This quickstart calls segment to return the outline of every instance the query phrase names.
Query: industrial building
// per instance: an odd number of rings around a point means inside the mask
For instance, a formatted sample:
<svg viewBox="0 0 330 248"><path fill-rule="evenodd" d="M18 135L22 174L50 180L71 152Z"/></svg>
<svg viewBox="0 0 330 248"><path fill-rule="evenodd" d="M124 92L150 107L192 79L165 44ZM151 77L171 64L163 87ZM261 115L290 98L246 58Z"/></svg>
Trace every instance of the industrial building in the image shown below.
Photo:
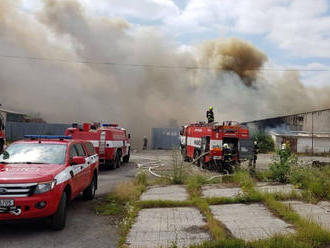
<svg viewBox="0 0 330 248"><path fill-rule="evenodd" d="M0 120L5 126L6 122L24 122L25 114L20 112L15 111L3 108L0 107Z"/></svg>
<svg viewBox="0 0 330 248"><path fill-rule="evenodd" d="M330 153L330 108L321 110L308 112L276 117L241 123L248 126L251 132L258 130L267 132L271 135L277 148L280 148L281 144L288 141L291 145L291 149L295 152L302 153Z"/></svg>

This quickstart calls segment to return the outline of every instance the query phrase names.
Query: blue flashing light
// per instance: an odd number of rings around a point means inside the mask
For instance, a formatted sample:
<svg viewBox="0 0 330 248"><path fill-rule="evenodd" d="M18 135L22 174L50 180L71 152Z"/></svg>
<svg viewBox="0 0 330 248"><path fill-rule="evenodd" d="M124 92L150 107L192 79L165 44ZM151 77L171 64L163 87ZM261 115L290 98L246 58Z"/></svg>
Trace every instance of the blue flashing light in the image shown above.
<svg viewBox="0 0 330 248"><path fill-rule="evenodd" d="M68 136L54 135L24 135L24 138L29 139L61 139L59 140L68 139L72 139L72 136Z"/></svg>
<svg viewBox="0 0 330 248"><path fill-rule="evenodd" d="M118 124L102 124L102 127L118 127Z"/></svg>

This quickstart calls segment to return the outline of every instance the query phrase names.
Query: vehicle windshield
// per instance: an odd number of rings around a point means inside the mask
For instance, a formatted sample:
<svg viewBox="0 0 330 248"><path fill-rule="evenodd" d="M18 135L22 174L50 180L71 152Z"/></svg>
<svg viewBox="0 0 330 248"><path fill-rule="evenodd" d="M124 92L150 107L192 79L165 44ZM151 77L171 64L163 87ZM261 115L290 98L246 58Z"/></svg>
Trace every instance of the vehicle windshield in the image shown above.
<svg viewBox="0 0 330 248"><path fill-rule="evenodd" d="M66 145L58 144L33 143L32 143L20 143L16 144L11 144L0 156L0 163L12 164L13 163L17 164L21 163L36 164L64 164L65 160L66 149Z"/></svg>

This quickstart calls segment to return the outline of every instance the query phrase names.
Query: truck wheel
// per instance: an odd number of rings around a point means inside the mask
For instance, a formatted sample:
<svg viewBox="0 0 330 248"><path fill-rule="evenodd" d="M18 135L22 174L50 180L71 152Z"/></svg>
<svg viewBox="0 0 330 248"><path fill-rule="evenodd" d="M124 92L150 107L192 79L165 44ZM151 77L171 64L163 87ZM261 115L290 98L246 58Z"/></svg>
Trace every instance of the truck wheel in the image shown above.
<svg viewBox="0 0 330 248"><path fill-rule="evenodd" d="M200 156L200 154L196 149L194 152L194 160ZM195 160L195 163L199 168L200 164L200 160L199 158L196 162Z"/></svg>
<svg viewBox="0 0 330 248"><path fill-rule="evenodd" d="M115 168L120 168L121 164L121 152L119 151L117 151L115 161Z"/></svg>
<svg viewBox="0 0 330 248"><path fill-rule="evenodd" d="M49 227L54 230L63 230L65 226L66 222L67 198L67 193L65 192L62 193L61 199L59 203L58 208L56 212L53 216L50 217L50 220Z"/></svg>
<svg viewBox="0 0 330 248"><path fill-rule="evenodd" d="M83 192L83 198L86 200L93 200L95 196L97 181L97 177L94 175L90 184Z"/></svg>
<svg viewBox="0 0 330 248"><path fill-rule="evenodd" d="M181 152L183 160L183 161L188 162L189 162L189 156L188 158L186 148L181 148Z"/></svg>
<svg viewBox="0 0 330 248"><path fill-rule="evenodd" d="M2 139L0 139L0 155L3 151L4 145L4 140Z"/></svg>
<svg viewBox="0 0 330 248"><path fill-rule="evenodd" d="M127 155L123 157L123 161L124 163L128 163L130 158L130 148Z"/></svg>

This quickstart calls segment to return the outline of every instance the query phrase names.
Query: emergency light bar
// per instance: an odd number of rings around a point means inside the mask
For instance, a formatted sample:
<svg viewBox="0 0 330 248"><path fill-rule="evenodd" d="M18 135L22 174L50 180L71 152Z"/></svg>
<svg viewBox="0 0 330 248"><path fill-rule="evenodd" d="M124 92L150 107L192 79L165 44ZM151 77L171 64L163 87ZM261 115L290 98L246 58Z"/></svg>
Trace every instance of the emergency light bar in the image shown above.
<svg viewBox="0 0 330 248"><path fill-rule="evenodd" d="M102 124L103 127L118 127L118 124Z"/></svg>
<svg viewBox="0 0 330 248"><path fill-rule="evenodd" d="M53 135L24 135L24 138L29 139L62 139L60 140L67 139L72 139L72 137L70 136Z"/></svg>

